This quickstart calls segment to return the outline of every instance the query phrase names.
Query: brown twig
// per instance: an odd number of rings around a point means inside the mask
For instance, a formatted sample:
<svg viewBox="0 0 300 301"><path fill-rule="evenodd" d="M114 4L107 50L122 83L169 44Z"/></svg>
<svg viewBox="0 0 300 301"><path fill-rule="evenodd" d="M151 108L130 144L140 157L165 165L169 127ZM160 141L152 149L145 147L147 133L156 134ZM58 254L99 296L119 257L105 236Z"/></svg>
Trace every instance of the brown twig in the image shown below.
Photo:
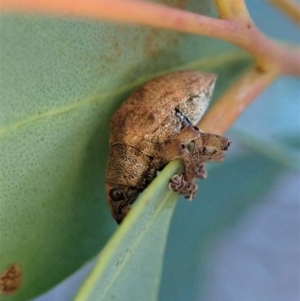
<svg viewBox="0 0 300 301"><path fill-rule="evenodd" d="M268 38L259 31L251 20L243 1L239 0L225 1L215 0L216 5L220 15L224 19L216 19L170 7L161 4L135 0L100 0L102 1L92 0L88 1L82 0L66 0L62 1L58 0L47 1L35 0L2 0L0 6L1 10L17 10L22 11L27 10L35 12L51 14L62 14L99 19L104 19L141 24L155 27L171 29L178 31L193 33L222 39L236 44L253 55L262 69L278 69L280 74L295 75L300 75L300 62L299 49L289 48L273 41Z"/></svg>
<svg viewBox="0 0 300 301"><path fill-rule="evenodd" d="M299 25L300 23L300 8L299 4L295 1L291 0L268 0L269 2L275 6L293 20Z"/></svg>
<svg viewBox="0 0 300 301"><path fill-rule="evenodd" d="M218 134L223 134L246 108L263 90L267 88L272 81L279 75L273 72L262 73L256 67L249 70L238 80L222 95L211 109L205 114L200 123L199 126L204 132L210 132Z"/></svg>
<svg viewBox="0 0 300 301"><path fill-rule="evenodd" d="M205 116L202 120L200 126L204 131L217 133L221 134L231 125L251 101L262 91L280 74L300 75L300 62L299 49L293 49L273 41L261 33L253 23L243 0L224 1L220 0L214 0L220 19L216 19L155 3L135 0L92 0L88 1L82 0L66 0L62 1L58 0L47 1L35 0L2 0L0 6L2 10L26 10L38 12L85 17L100 19L108 19L123 22L135 23L186 32L218 38L235 43L253 55L256 60L256 66L241 77L219 100L215 105Z"/></svg>
<svg viewBox="0 0 300 301"><path fill-rule="evenodd" d="M247 9L244 1L242 0L232 0L228 1L218 0L214 0L215 5L218 12L219 18L224 19L239 19L246 20L250 21L251 19Z"/></svg>

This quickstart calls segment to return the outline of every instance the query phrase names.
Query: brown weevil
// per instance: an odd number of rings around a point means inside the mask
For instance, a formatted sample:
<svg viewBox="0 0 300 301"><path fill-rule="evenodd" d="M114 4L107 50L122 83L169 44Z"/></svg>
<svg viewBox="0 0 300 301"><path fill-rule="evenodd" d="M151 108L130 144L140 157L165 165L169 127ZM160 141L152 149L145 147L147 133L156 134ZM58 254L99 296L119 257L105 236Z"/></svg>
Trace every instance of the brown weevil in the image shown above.
<svg viewBox="0 0 300 301"><path fill-rule="evenodd" d="M212 161L221 161L230 144L229 140L225 137L200 131L196 126L207 108L216 82L215 74L192 71L183 71L169 74L152 80L133 92L115 113L110 120L109 154L106 177L106 192L112 216L119 223L123 220L139 193L143 191L161 169L170 161L177 158L181 159L184 164L184 171L182 175L174 175L170 181L169 188L184 195L189 199L193 198L197 189L194 178L206 178L206 171L203 162Z"/></svg>

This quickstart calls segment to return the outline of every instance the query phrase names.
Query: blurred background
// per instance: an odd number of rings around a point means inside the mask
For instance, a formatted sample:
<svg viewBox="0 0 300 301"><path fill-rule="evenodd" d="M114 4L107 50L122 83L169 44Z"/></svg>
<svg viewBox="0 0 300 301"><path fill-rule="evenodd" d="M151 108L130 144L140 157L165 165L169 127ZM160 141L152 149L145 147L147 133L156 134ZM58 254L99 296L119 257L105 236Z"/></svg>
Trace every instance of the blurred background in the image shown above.
<svg viewBox="0 0 300 301"><path fill-rule="evenodd" d="M166 252L159 301L173 300L232 301L279 301L283 300L300 301L300 159L299 155L300 143L300 80L293 78L281 78L266 90L246 111L226 134L234 143L224 163L224 168L210 166L208 180L199 183L198 200L188 203L182 199L178 204L171 226ZM300 43L299 29L283 15L265 1L246 1L252 18L260 29L270 37L291 42ZM94 260L61 284L34 301L71 300L93 266ZM217 188L222 185L222 194Z"/></svg>

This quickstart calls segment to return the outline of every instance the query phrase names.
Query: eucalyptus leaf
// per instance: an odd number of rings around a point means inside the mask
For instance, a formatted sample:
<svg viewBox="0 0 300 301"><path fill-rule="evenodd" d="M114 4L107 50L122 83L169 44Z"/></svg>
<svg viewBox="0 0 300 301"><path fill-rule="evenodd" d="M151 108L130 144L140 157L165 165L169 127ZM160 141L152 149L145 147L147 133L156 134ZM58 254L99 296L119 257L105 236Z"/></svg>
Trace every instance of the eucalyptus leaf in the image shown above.
<svg viewBox="0 0 300 301"><path fill-rule="evenodd" d="M74 301L138 300L157 301L164 252L169 226L175 207L178 195L167 188L169 180L177 169L178 164L171 162L144 192L134 207L126 217L119 228L102 251L94 269L86 280Z"/></svg>
<svg viewBox="0 0 300 301"><path fill-rule="evenodd" d="M300 141L299 132L292 132L288 134L281 137L279 137L279 140L290 148L298 152L300 151Z"/></svg>
<svg viewBox="0 0 300 301"><path fill-rule="evenodd" d="M277 141L272 140L266 141L259 137L253 134L246 133L245 131L240 131L236 129L231 129L230 132L234 138L235 138L242 144L248 148L259 152L263 155L290 169L299 172L300 170L299 154L295 151L292 151L293 147L297 150L298 137L290 136L290 140L286 140L284 136L284 139L277 139ZM289 145L289 148L286 146Z"/></svg>
<svg viewBox="0 0 300 301"><path fill-rule="evenodd" d="M1 68L0 87L1 94L0 129L0 242L0 275L10 264L16 264L21 268L22 278L20 289L13 294L0 296L0 300L26 300L45 292L71 274L100 251L117 227L110 215L105 196L105 171L108 143L108 122L111 115L133 89L155 76L181 69L209 70L219 73L217 96L249 65L250 59L244 53L228 43L198 36L137 26L79 19L67 17L42 16L30 14L3 14L0 19L1 36L0 59ZM196 1L188 1L188 9L206 14L211 6L210 1Z"/></svg>
<svg viewBox="0 0 300 301"><path fill-rule="evenodd" d="M186 300L194 301L201 300L206 282L206 275L213 263L207 260L211 247L216 240L226 233L226 229L234 229L235 225L243 216L249 208L260 201L284 171L285 166L275 160L263 155L259 152L246 150L239 154L230 155L222 164L209 169L209 178L198 183L199 187L196 199L189 203L183 200L179 200L171 225L165 256L159 299L160 301L169 300L177 301Z"/></svg>

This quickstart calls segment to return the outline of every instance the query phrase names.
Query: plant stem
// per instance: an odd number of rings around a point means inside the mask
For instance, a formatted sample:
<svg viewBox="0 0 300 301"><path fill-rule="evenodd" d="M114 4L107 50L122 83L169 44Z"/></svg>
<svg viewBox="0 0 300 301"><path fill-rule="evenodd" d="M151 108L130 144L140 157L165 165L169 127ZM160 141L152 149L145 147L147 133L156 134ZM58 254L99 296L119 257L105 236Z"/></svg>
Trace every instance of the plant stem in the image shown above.
<svg viewBox="0 0 300 301"><path fill-rule="evenodd" d="M220 0L214 0L215 5L220 19L236 19L251 20L250 16L249 15L244 1L242 0L232 0L228 1Z"/></svg>
<svg viewBox="0 0 300 301"><path fill-rule="evenodd" d="M280 74L293 75L300 75L300 53L299 49L289 48L273 41L261 33L250 19L243 0L237 0L225 1L215 0L217 7L221 16L228 19L216 19L170 7L161 4L135 0L92 0L88 1L84 0L63 0L42 1L40 0L2 0L0 6L0 10L21 11L27 10L34 12L53 14L58 14L111 20L141 24L156 27L197 34L222 39L234 43L252 54L255 58L260 68L265 70L272 69L278 69Z"/></svg>
<svg viewBox="0 0 300 301"><path fill-rule="evenodd" d="M299 5L296 1L290 0L268 0L268 1L279 9L289 17L293 20L299 25L300 23L300 9Z"/></svg>
<svg viewBox="0 0 300 301"><path fill-rule="evenodd" d="M263 73L256 68L252 68L239 78L218 100L211 109L207 112L199 123L199 127L205 132L209 132L219 134L223 134L246 108L264 89L268 87L271 82L279 75L271 72Z"/></svg>

